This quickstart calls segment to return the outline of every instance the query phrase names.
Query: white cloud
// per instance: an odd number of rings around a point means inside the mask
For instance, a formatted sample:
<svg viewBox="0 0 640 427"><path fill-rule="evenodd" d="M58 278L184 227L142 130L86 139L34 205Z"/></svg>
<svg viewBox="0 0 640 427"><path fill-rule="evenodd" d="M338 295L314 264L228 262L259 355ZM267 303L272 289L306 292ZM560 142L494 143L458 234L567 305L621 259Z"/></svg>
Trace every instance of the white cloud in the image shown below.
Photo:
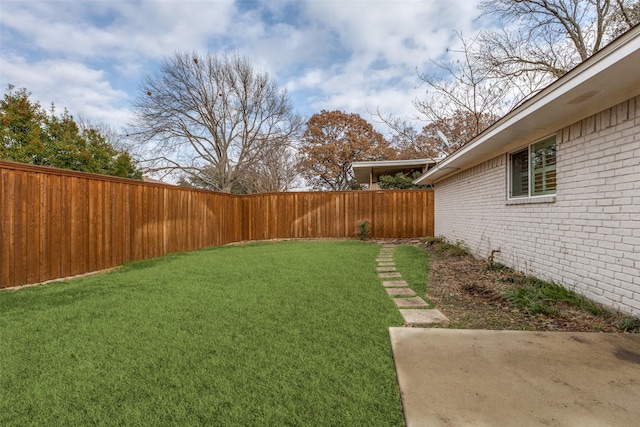
<svg viewBox="0 0 640 427"><path fill-rule="evenodd" d="M6 56L1 57L2 65L2 82L4 86L11 84L18 88L24 87L32 93L31 100L40 102L43 107L47 109L51 103L55 104L57 113L61 113L66 107L73 116L84 116L109 123L116 127L122 126L129 120L128 101L128 94L111 86L104 71L92 69L81 63L61 60L46 60L28 63L25 58Z"/></svg>
<svg viewBox="0 0 640 427"><path fill-rule="evenodd" d="M473 19L478 14L476 3L465 1L440 2L404 0L394 1L307 2L305 11L306 16L316 28L323 28L327 39L339 43L339 58L337 62L320 63L291 78L289 88L293 91L307 91L314 94L309 105L317 111L321 109L340 109L357 113L371 121L370 112L378 109L406 118L417 115L411 101L424 95L424 88L419 87L420 83L417 73L427 71L430 57L435 59L447 56L447 48L455 45L457 36L454 31L461 31L467 34L477 32Z"/></svg>
<svg viewBox="0 0 640 427"><path fill-rule="evenodd" d="M474 34L479 24L473 20L478 14L476 2L464 0L387 0L238 2L205 0L201 1L49 1L3 1L3 12L0 17L2 44L0 83L26 87L45 104L52 101L76 114L92 116L121 125L128 120L131 99L136 96L136 86L145 72L152 73L160 60L179 50L197 50L202 53L237 50L249 57L257 68L270 72L282 87L287 87L301 112L309 115L324 109L338 109L358 113L370 121L367 110L380 110L402 116L415 115L411 101L422 94L416 71L428 71L428 58L441 58L456 41L454 30L462 31L465 36Z"/></svg>
<svg viewBox="0 0 640 427"><path fill-rule="evenodd" d="M136 2L114 1L60 1L8 2L3 5L3 25L29 42L31 49L38 49L49 55L90 58L160 58L177 49L196 49L206 47L207 37L225 34L233 18L233 1L194 1L150 1Z"/></svg>

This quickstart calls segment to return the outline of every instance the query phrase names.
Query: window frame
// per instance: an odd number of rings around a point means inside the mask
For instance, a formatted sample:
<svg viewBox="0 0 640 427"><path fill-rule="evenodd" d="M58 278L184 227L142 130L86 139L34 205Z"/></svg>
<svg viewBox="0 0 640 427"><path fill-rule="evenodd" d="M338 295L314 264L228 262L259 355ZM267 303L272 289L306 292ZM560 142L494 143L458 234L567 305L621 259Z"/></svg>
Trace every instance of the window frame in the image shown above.
<svg viewBox="0 0 640 427"><path fill-rule="evenodd" d="M557 182L553 190L544 190L539 194L533 194L535 190L534 173L537 170L542 170L544 175L551 166L556 175L557 179L557 134L552 134L511 152L507 153L508 174L507 177L507 200L510 201L537 199L553 197L557 194ZM514 182L514 156L521 155L526 150L527 154L527 169L526 173L527 179L526 185L527 187L526 194L513 196L514 190L513 186ZM555 162L552 166L545 165L541 168L533 170L533 146L540 145L545 148L555 144ZM543 181L547 178L545 174Z"/></svg>

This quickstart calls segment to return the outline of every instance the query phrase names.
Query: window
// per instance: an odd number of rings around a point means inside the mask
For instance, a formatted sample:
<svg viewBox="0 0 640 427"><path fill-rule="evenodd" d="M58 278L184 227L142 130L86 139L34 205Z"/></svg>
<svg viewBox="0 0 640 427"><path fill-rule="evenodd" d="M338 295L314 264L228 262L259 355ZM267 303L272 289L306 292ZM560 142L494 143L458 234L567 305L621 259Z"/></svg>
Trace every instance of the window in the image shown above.
<svg viewBox="0 0 640 427"><path fill-rule="evenodd" d="M526 148L510 155L510 198L539 196L552 194L556 194L556 138L553 136L533 144Z"/></svg>

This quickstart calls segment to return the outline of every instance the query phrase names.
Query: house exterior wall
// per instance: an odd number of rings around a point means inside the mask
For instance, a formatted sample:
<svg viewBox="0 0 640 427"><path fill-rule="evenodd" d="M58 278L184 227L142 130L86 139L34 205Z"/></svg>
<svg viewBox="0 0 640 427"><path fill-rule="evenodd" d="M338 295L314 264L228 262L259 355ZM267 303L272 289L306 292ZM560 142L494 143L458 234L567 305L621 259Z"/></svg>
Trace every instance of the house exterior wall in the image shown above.
<svg viewBox="0 0 640 427"><path fill-rule="evenodd" d="M557 195L537 200L509 201L507 197L507 171L508 153L503 153L483 163L437 182L435 186L435 234L454 242L459 241L476 257L486 259L495 251L494 260L536 277L557 282L611 308L640 316L640 97L636 97L565 128L557 130Z"/></svg>

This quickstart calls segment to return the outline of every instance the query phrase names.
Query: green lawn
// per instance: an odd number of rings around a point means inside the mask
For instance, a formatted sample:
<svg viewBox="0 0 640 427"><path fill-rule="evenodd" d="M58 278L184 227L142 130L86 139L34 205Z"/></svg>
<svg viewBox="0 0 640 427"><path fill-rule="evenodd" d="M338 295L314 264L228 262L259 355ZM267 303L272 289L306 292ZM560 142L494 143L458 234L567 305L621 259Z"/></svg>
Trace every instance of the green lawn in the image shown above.
<svg viewBox="0 0 640 427"><path fill-rule="evenodd" d="M427 252L423 249L414 245L404 244L395 248L393 255L397 270L401 272L403 281L404 279L410 288L414 290L423 300L432 305L428 299L426 294L427 290L428 274L429 266L428 264L429 260Z"/></svg>
<svg viewBox="0 0 640 427"><path fill-rule="evenodd" d="M385 292L375 272L378 245L354 241L335 242L280 242L221 247L130 264L114 272L62 283L0 293L0 425L168 425L265 426L288 425L330 426L402 426L403 420L387 328L403 324L401 316Z"/></svg>

